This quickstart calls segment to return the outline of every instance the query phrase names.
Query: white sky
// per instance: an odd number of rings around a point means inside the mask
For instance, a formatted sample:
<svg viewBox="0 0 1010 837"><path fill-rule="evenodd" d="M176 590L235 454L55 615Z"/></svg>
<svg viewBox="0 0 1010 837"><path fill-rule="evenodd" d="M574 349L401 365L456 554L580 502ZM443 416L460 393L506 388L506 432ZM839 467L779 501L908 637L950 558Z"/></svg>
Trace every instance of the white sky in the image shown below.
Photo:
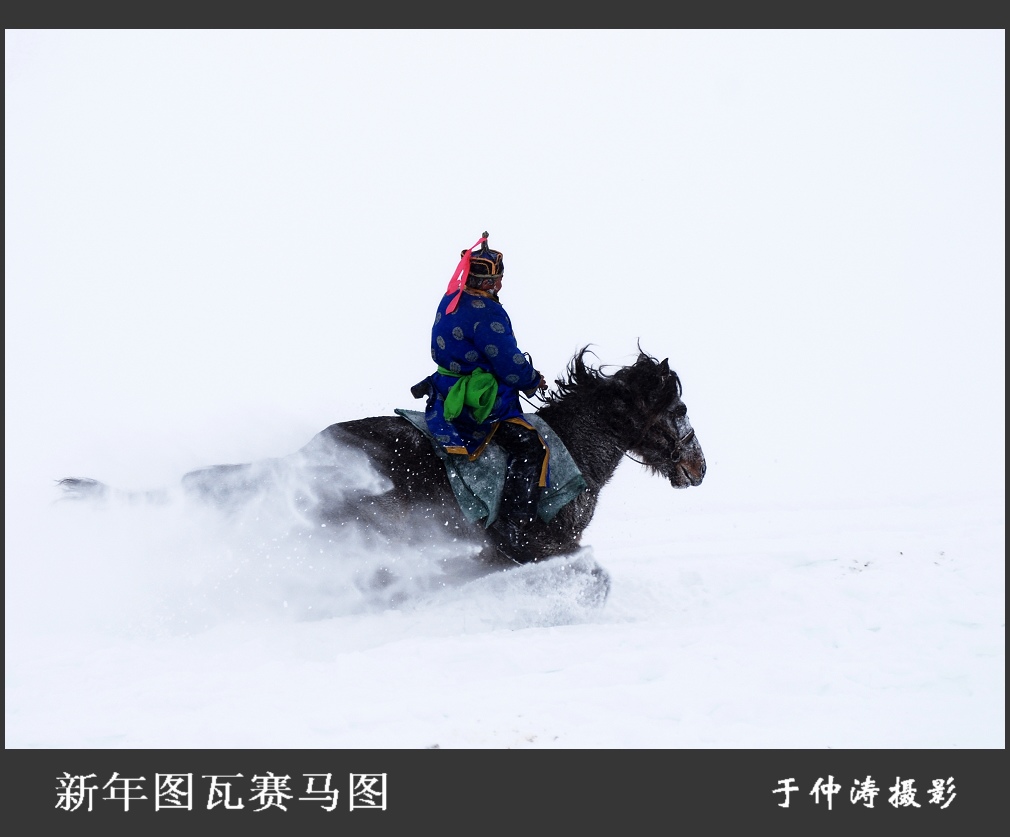
<svg viewBox="0 0 1010 837"><path fill-rule="evenodd" d="M1003 31L512 31L481 34L488 60L462 60L473 42L458 31L5 31L5 494L7 747L1004 747L1005 247L1005 36ZM189 468L289 454L330 423L415 406L408 387L429 372L430 317L460 254L486 229L508 264L504 298L522 347L551 379L589 342L603 364L626 364L640 345L675 367L710 469L703 487L677 492L626 462L606 491L586 541L615 584L603 610L581 609L571 586L499 580L388 610L352 607L353 549L302 575L254 568L264 555L190 509L85 511L50 505L60 476L91 476L127 489L172 485ZM81 717L67 717L52 694L89 694ZM297 711L264 725L248 719L292 700ZM83 639L75 650L58 640L69 626ZM250 712L219 719L240 695Z"/></svg>

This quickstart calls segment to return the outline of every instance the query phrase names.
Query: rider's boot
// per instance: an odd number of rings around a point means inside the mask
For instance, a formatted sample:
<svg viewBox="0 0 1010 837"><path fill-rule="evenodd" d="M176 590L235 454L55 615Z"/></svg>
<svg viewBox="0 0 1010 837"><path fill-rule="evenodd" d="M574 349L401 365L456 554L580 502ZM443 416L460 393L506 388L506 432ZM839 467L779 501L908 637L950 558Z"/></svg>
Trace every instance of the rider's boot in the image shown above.
<svg viewBox="0 0 1010 837"><path fill-rule="evenodd" d="M528 551L532 544L532 531L537 521L537 510L541 492L539 483L545 452L538 434L533 430L511 422L503 422L497 429L493 440L503 448L508 458L502 496L497 519L489 530L499 552L517 563L525 563L532 559Z"/></svg>
<svg viewBox="0 0 1010 837"><path fill-rule="evenodd" d="M542 488L538 485L539 465L532 463L536 469L530 467L531 463L514 458L509 462L497 519L491 528L497 532L498 549L514 561L521 563L532 543L532 530L537 520L537 510Z"/></svg>

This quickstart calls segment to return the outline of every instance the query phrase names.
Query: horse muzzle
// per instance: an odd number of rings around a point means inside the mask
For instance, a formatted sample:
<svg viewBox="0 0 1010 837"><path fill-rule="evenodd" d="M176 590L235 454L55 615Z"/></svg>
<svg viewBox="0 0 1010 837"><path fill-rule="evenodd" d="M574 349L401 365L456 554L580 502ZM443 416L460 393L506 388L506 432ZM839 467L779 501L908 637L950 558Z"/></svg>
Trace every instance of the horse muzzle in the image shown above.
<svg viewBox="0 0 1010 837"><path fill-rule="evenodd" d="M671 484L674 488L680 488L695 487L701 484L705 476L707 468L706 461L700 447L694 438L692 445L684 450L673 465L669 477Z"/></svg>

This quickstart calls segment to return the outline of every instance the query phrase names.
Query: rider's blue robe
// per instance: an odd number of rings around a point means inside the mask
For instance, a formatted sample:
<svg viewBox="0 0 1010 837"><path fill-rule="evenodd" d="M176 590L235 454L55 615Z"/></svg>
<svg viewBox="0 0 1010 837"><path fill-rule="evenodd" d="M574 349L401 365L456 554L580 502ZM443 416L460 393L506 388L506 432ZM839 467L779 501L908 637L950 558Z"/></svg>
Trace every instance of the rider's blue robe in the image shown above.
<svg viewBox="0 0 1010 837"><path fill-rule="evenodd" d="M438 366L454 374L433 373L427 380L432 385L425 417L428 428L449 453L465 453L472 457L478 456L499 421L522 417L519 392L533 396L542 376L517 344L509 317L502 305L488 292L465 289L455 310L449 315L445 311L455 294L445 294L438 307L431 333L431 357ZM460 415L450 422L444 416L445 398L461 376L468 375L478 369L491 373L498 382L498 391L490 413L484 421L478 421L471 407L464 406Z"/></svg>

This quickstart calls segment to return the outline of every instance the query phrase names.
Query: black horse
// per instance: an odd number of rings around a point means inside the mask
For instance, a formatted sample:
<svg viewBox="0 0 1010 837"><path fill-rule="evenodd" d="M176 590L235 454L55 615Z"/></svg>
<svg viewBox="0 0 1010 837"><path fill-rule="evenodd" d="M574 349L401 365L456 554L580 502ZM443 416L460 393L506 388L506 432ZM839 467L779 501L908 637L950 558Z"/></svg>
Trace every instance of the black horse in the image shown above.
<svg viewBox="0 0 1010 837"><path fill-rule="evenodd" d="M444 463L435 452L432 441L400 415L378 416L334 424L317 434L304 448L287 457L237 465L218 465L190 472L181 479L184 492L230 510L241 508L267 492L281 490L286 507L310 525L337 527L350 523L369 533L368 537L422 548L437 535L444 544L446 535L480 565L490 568L535 562L580 551L581 539L594 514L601 491L614 474L623 456L628 455L678 488L700 485L706 473L706 461L683 404L681 380L665 360L659 361L640 350L636 361L609 374L586 363L587 347L578 351L536 412L566 445L587 486L548 522L537 520L531 536L532 545L524 553L504 555L491 530L466 519L451 487ZM108 497L116 492L93 479L69 478L58 481L69 498ZM159 492L132 492L130 498L158 499Z"/></svg>

